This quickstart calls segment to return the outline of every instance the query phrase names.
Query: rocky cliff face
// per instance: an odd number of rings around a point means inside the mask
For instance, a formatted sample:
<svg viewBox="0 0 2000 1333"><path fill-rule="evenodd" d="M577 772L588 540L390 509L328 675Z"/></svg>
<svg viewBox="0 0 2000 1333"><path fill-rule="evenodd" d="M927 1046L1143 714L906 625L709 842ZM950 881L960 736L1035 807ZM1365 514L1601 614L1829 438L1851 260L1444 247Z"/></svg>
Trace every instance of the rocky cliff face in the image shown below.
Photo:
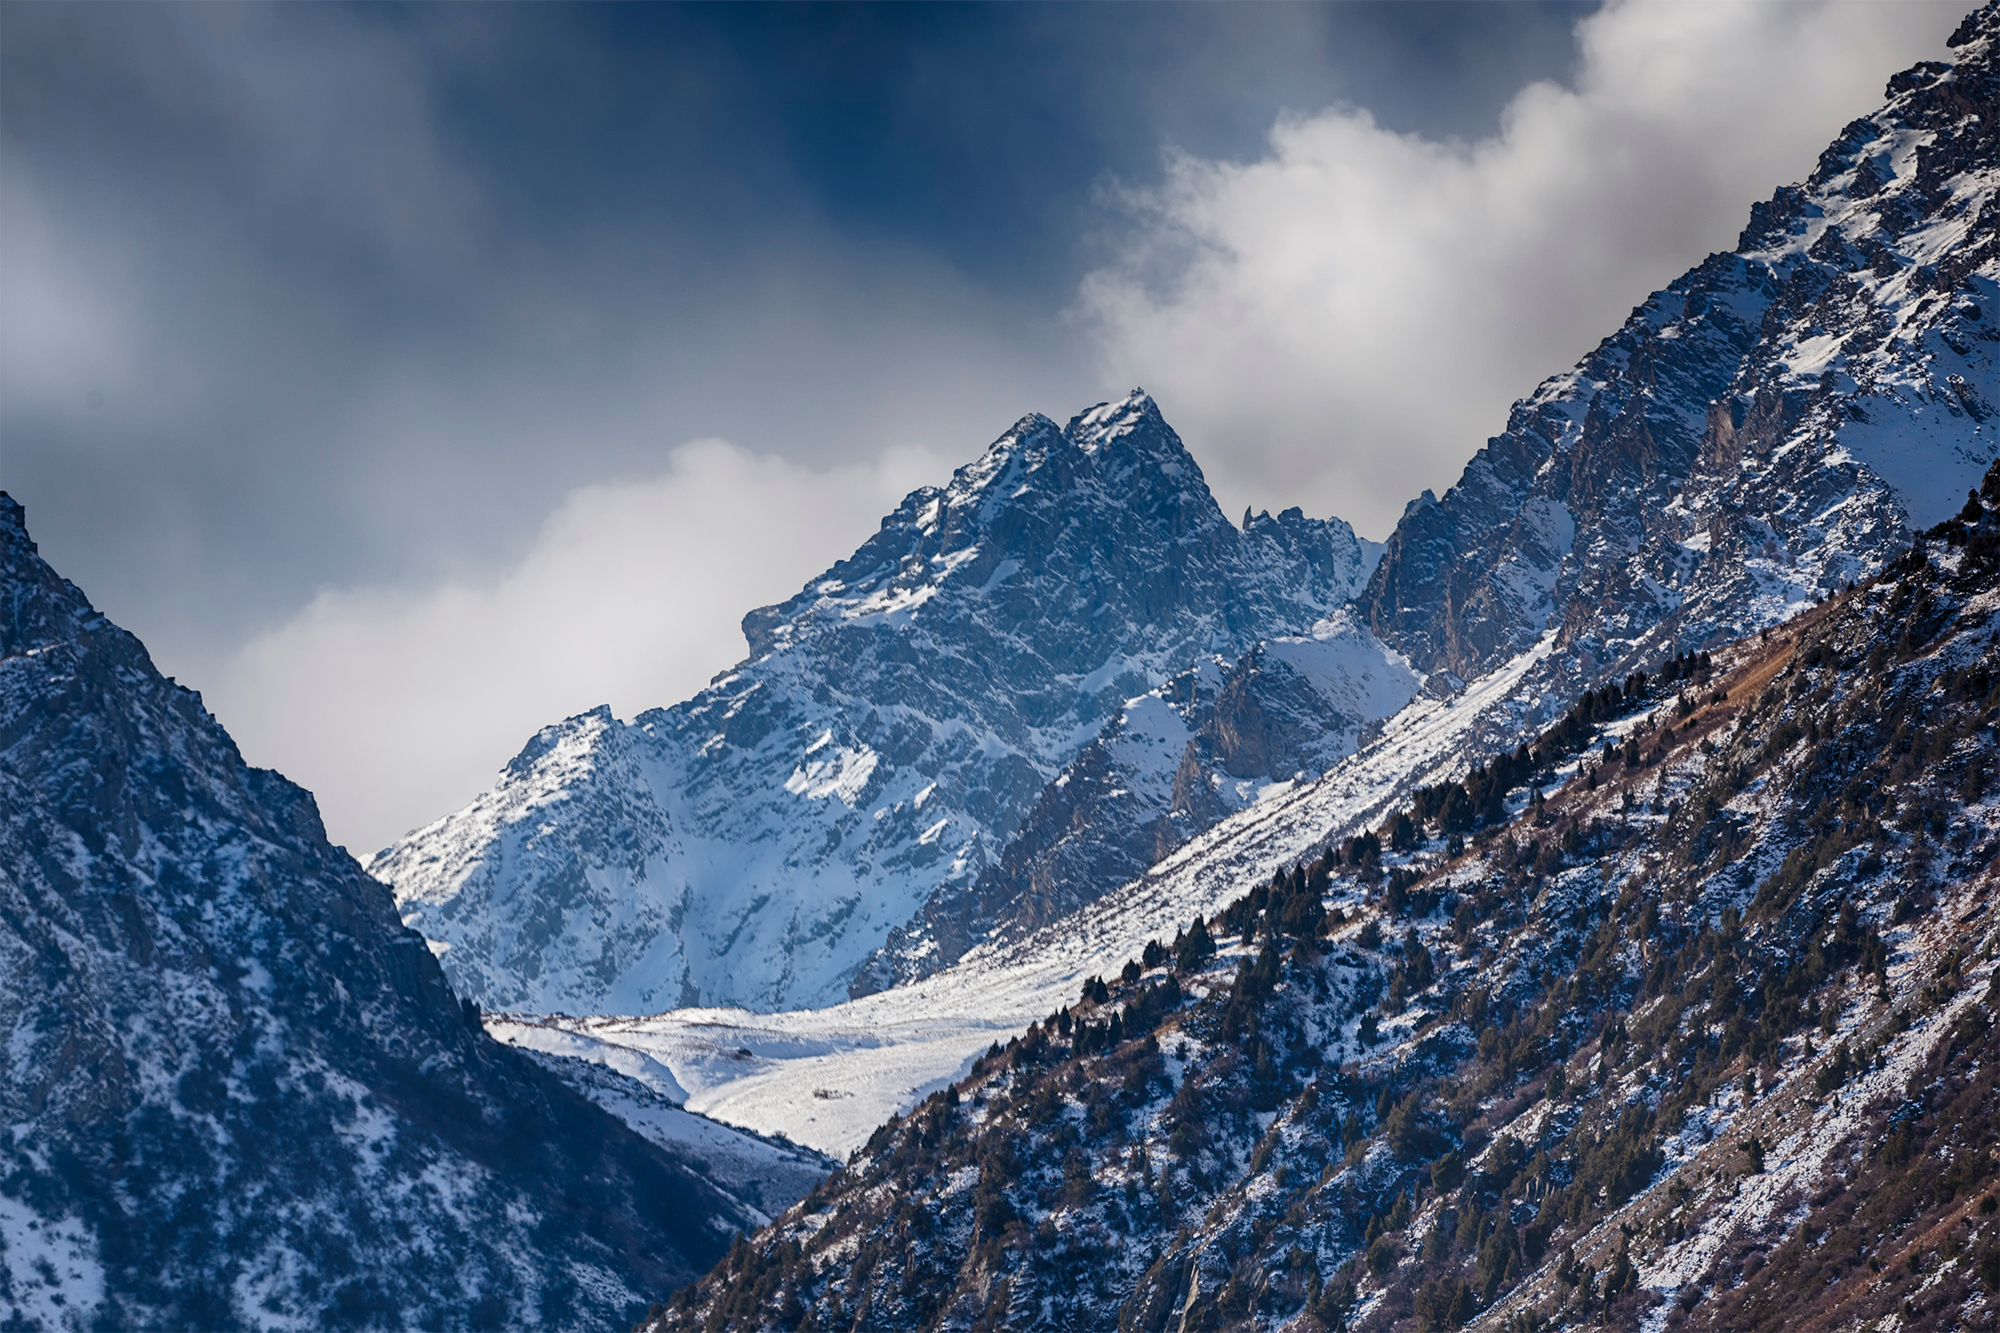
<svg viewBox="0 0 2000 1333"><path fill-rule="evenodd" d="M1923 64L1891 82L1887 107L1846 127L1807 181L1757 206L1735 252L1715 256L1646 301L1584 361L1525 399L1442 500L1425 495L1401 521L1359 607L1371 628L1421 670L1471 680L1555 632L1555 650L1538 680L1565 697L1647 653L1744 632L1879 565L1921 528L1953 512L1999 449L1988 406L1996 391L1993 72L1981 38L1955 65Z"/></svg>
<svg viewBox="0 0 2000 1333"><path fill-rule="evenodd" d="M981 942L1007 943L1062 917L1112 887L1128 881L1188 838L1197 826L1175 813L1173 776L1228 671L1227 659L1208 657L1161 686L1127 702L1096 737L1043 789L1008 848L971 885L950 887L933 894L909 923L893 932L850 989L855 998L945 969Z"/></svg>
<svg viewBox="0 0 2000 1333"><path fill-rule="evenodd" d="M477 1012L460 1005L420 937L401 926L389 893L326 840L311 796L274 773L249 767L195 694L159 676L139 642L107 621L35 554L18 503L0 493L0 977L0 1028L8 1034L0 1072L0 1321L11 1327L600 1327L633 1317L647 1299L714 1262L733 1231L760 1217L480 1031Z"/></svg>
<svg viewBox="0 0 2000 1333"><path fill-rule="evenodd" d="M1081 414L1066 426L1029 416L942 488L914 491L867 544L785 603L745 617L753 657L686 703L620 724L601 709L540 733L479 801L378 855L369 868L394 886L407 922L437 943L454 983L493 1008L641 1013L695 1003L777 1008L841 999L870 956L933 895L971 886L1014 836L1045 786L1126 703L1209 653L1236 654L1261 639L1309 626L1354 594L1370 570L1369 554L1344 523L1289 512L1236 529L1218 511L1195 464L1148 397L1140 393ZM912 967L944 946L917 927L901 937Z"/></svg>
<svg viewBox="0 0 2000 1333"><path fill-rule="evenodd" d="M1304 636L1284 636L1265 641L1239 659L1225 679L1175 773L1174 807L1187 820L1204 828L1248 806L1272 785L1311 781L1353 752L1370 725L1396 713L1415 697L1424 679L1343 610Z"/></svg>

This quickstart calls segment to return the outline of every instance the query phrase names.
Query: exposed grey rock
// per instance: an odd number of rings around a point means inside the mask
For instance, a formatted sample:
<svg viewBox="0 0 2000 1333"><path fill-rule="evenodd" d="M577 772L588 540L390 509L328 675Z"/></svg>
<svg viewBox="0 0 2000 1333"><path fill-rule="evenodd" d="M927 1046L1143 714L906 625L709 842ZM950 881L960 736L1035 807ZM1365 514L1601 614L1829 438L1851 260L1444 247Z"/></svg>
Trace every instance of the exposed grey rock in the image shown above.
<svg viewBox="0 0 2000 1333"><path fill-rule="evenodd" d="M1554 651L1527 686L1558 704L1640 662L1756 628L1881 564L1921 528L1953 513L2000 447L1983 405L1995 398L1995 333L1980 313L1994 304L1992 75L1985 57L1957 68L1921 66L1891 81L1888 107L1845 128L1807 180L1756 206L1735 252L1714 256L1639 306L1591 355L1523 401L1442 499L1412 504L1358 605L1371 628L1421 670L1474 679L1554 632Z"/></svg>
<svg viewBox="0 0 2000 1333"><path fill-rule="evenodd" d="M936 893L909 929L898 932L854 988L857 995L948 966L977 943L1006 944L1061 918L1127 882L1201 832L1286 784L1312 779L1353 751L1366 726L1401 709L1416 691L1421 679L1343 611L1316 626L1312 635L1266 639L1231 664L1214 658L1128 704L1042 794L1017 838L968 890Z"/></svg>

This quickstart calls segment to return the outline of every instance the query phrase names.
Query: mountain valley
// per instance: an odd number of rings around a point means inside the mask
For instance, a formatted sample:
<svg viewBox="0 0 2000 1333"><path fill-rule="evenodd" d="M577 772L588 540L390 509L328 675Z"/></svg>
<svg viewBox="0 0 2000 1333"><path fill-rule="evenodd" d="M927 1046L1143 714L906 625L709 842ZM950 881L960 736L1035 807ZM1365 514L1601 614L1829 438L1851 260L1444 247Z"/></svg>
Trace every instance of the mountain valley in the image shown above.
<svg viewBox="0 0 2000 1333"><path fill-rule="evenodd" d="M768 1010L822 1005L921 971L938 942L909 924L925 902L971 885L1017 830L1038 794L1127 700L1217 651L1233 655L1266 636L1309 626L1354 595L1373 567L1373 554L1344 523L1289 512L1236 529L1218 511L1194 462L1147 395L1138 393L1057 424L1027 416L945 488L914 491L872 540L783 605L752 612L743 623L753 656L687 703L620 723L603 709L544 728L511 764L493 792L370 859L370 872L395 887L406 921L436 943L453 982L487 1008L635 1014L707 1003Z"/></svg>

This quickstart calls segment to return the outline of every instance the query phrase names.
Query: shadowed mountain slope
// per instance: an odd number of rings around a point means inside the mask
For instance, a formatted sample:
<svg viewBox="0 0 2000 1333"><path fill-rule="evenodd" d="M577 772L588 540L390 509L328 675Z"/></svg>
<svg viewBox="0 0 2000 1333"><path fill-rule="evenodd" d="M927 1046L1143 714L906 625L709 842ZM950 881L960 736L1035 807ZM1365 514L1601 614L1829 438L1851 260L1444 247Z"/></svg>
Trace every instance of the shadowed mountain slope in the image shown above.
<svg viewBox="0 0 2000 1333"><path fill-rule="evenodd" d="M312 797L273 772L250 767L195 694L158 675L140 642L103 618L35 553L18 503L0 493L0 977L0 1123L0 1317L9 1328L496 1327L599 1328L630 1317L648 1296L704 1269L757 1213L643 1140L518 1053L488 1040L419 937L400 925L389 892L326 840Z"/></svg>

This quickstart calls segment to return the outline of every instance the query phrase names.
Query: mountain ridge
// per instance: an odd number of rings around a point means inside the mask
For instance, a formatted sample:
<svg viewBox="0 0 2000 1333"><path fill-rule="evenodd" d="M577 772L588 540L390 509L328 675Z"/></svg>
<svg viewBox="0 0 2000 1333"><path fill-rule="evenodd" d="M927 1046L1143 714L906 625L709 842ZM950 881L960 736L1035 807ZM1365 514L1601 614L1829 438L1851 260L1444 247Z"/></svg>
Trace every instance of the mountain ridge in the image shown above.
<svg viewBox="0 0 2000 1333"><path fill-rule="evenodd" d="M577 716L540 735L486 796L370 859L369 870L394 885L408 922L442 947L447 974L490 1008L638 1013L701 1003L771 1008L839 1000L889 937L938 892L969 884L1001 853L1041 790L1127 700L1214 650L1234 654L1267 635L1311 624L1353 593L1370 566L1368 550L1340 520L1314 521L1293 510L1238 531L1219 513L1194 461L1149 397L1139 391L1056 424L1040 414L1025 417L944 487L913 491L864 545L790 599L744 618L753 656L686 702L619 723L605 711ZM904 953L921 958L935 944L904 933Z"/></svg>
<svg viewBox="0 0 2000 1333"><path fill-rule="evenodd" d="M1788 187L1754 211L1742 255L1716 256L1637 312L1611 341L1607 371L1652 367L1607 395L1576 370L1554 377L1516 408L1517 423L1546 424L1570 452L1586 444L1593 459L1572 468L1581 499L1599 493L1638 525L1578 529L1576 566L1612 592L1576 618L1563 606L1587 580L1563 569L1546 539L1564 493L1496 490L1493 529L1508 541L1468 586L1503 568L1522 573L1479 604L1517 618L1487 628L1516 635L1493 668L1466 681L1434 657L1424 690L1396 716L1363 731L1358 752L1315 781L1290 784L1192 837L1142 873L1019 942L980 944L938 977L823 1013L762 1018L713 1012L600 1025L600 1040L665 1050L699 1023L758 1050L750 1078L712 1078L702 1098L716 1113L771 1127L799 1125L810 1087L852 1088L881 1112L903 1109L960 1077L992 1033L1065 1001L1080 983L1272 877L1365 833L1389 846L1397 814L1425 788L1458 781L1561 720L1578 700L1726 641L1732 627L1753 638L1875 569L1896 566L1917 521L1959 504L1960 486L1992 448L1983 413L1992 371L1989 301L1997 271L1990 201L1998 151L1965 108L1995 103L1992 33L1980 28L1950 69L1928 67L1890 82L1890 106L1847 127L1808 188ZM875 1048L829 1056L810 1075L782 1051L786 1033L861 1025L884 1034ZM1452 534L1435 495L1412 502L1402 534L1406 569L1428 539L1449 555ZM1661 472L1648 421L1668 414L1681 472ZM1472 483L1450 499L1462 509L1493 474L1492 453L1467 468ZM1720 383L1738 392L1658 401L1668 387ZM856 1112L824 1141L850 1147L865 1119ZM1675 344L1692 339L1706 348L1687 365ZM1909 447L1898 453L1884 443L1892 425ZM1922 483L1907 493L1889 485L1895 475ZM1722 307L1704 329L1683 324ZM1385 556L1375 587L1397 570Z"/></svg>
<svg viewBox="0 0 2000 1333"><path fill-rule="evenodd" d="M1183 721L1197 734L1171 799L1125 800L1115 819L1052 836L1068 874L1101 886L1125 881L1148 850L1154 860L1245 810L1247 793L1287 802L1296 769L1342 771L1340 785L1387 783L1356 812L1364 818L1415 786L1511 745L1520 727L1549 719L1588 690L1677 653L1751 632L1893 558L1915 530L1948 515L2000 448L1986 404L2000 394L1995 354L1992 208L1994 147L1967 99L1953 67L1931 61L1889 81L1889 107L1848 124L1805 182L1756 205L1735 252L1713 255L1648 299L1574 368L1550 377L1511 409L1507 430L1481 448L1442 499L1427 490L1408 504L1353 611L1389 670L1400 657L1419 677L1404 703L1421 712L1528 653L1535 657L1490 717L1471 720L1441 768L1377 762L1360 755L1393 708L1359 716L1258 667L1257 648L1234 665L1241 677ZM1134 793L1146 784L1135 768L1099 782ZM1071 892L1072 905L1103 891Z"/></svg>

